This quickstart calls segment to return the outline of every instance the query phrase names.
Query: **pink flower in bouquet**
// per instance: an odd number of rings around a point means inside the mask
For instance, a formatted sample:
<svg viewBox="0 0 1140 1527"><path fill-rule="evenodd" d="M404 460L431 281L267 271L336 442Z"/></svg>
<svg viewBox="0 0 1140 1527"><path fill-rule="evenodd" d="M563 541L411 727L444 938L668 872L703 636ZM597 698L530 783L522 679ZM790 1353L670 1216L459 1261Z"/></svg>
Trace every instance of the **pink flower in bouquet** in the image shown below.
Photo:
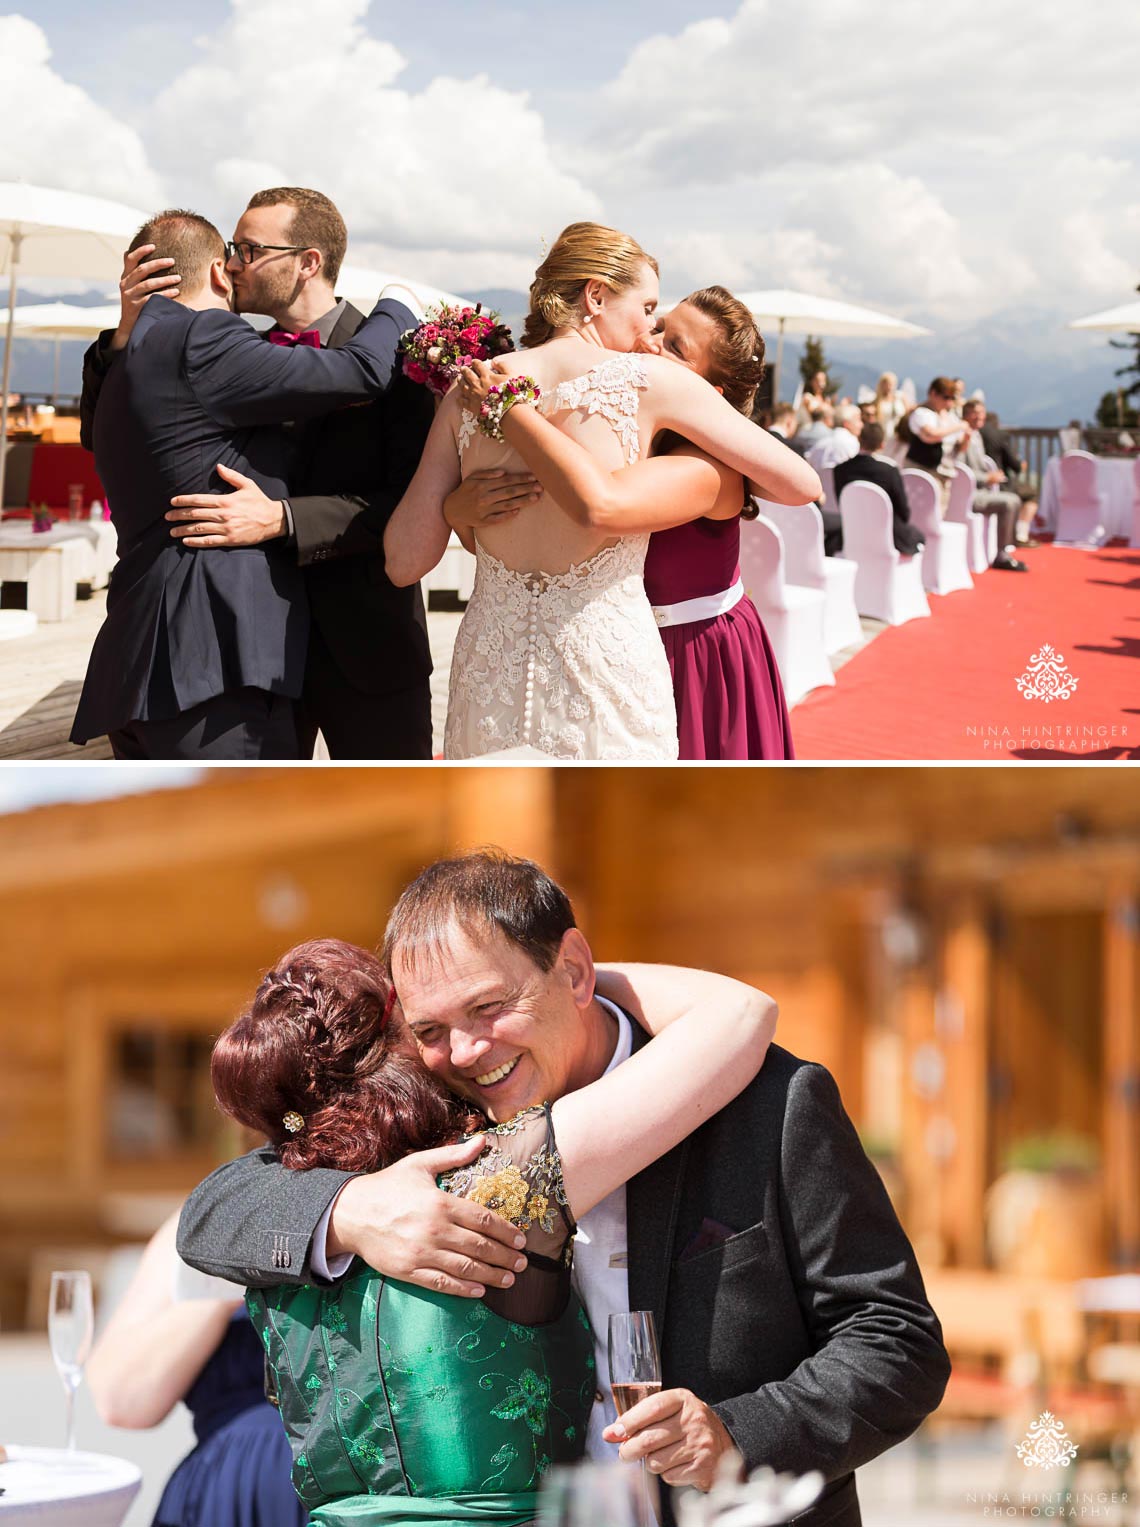
<svg viewBox="0 0 1140 1527"><path fill-rule="evenodd" d="M406 359L403 366L404 374L413 381L421 384L428 382L428 375L424 368L412 360Z"/></svg>

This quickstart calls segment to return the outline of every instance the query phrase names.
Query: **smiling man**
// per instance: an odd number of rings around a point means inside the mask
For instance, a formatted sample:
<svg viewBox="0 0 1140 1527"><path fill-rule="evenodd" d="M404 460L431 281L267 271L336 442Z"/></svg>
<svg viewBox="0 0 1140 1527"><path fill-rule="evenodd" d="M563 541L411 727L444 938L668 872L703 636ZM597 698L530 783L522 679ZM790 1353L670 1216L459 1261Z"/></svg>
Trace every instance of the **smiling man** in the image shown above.
<svg viewBox="0 0 1140 1527"><path fill-rule="evenodd" d="M940 1401L950 1366L910 1247L826 1071L773 1046L759 1076L741 1095L675 1149L581 1218L575 1243L574 1276L594 1330L599 1383L586 1448L591 1457L643 1458L667 1484L709 1489L721 1457L736 1449L747 1466L826 1474L822 1500L799 1520L816 1527L855 1527L861 1521L853 1470L906 1437ZM430 866L405 890L389 920L384 949L411 1034L427 1067L497 1121L530 1103L556 1098L621 1064L649 1038L622 1009L595 995L591 952L564 891L534 863L483 851ZM356 1254L383 1273L438 1291L479 1297L486 1281L505 1286L519 1262L510 1225L434 1188L434 1177L464 1146L413 1156L381 1172L356 1177L333 1171L287 1172L268 1147L220 1169L189 1198L180 1226L179 1253L202 1270L259 1286L343 1277ZM628 1309L653 1309L661 1336L664 1388L616 1419L608 1392L607 1317Z"/></svg>

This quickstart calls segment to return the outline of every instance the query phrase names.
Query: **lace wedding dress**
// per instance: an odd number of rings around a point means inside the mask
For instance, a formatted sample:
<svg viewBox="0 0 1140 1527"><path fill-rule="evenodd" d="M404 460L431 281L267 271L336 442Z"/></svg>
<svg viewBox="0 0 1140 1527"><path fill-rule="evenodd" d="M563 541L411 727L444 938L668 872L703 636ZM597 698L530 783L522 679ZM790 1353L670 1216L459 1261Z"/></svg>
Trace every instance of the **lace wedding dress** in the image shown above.
<svg viewBox="0 0 1140 1527"><path fill-rule="evenodd" d="M478 543L474 589L457 636L452 660L444 755L450 759L475 757L494 751L527 747L567 760L669 760L677 758L677 724L669 667L642 581L648 535L623 537L560 574L515 572ZM617 433L629 464L639 459L638 393L648 385L644 360L631 355L610 357L588 373L560 384L544 401L544 412L578 411L601 416ZM458 442L464 475L483 463L470 460L470 446L485 443L470 412L464 410Z"/></svg>

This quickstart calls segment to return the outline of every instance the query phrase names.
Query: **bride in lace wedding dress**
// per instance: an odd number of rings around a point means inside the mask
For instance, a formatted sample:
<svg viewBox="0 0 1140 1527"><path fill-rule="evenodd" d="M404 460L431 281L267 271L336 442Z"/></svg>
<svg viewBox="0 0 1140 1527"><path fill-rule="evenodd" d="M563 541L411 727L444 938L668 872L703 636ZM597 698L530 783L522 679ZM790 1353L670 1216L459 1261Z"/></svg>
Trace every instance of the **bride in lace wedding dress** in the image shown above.
<svg viewBox="0 0 1140 1527"><path fill-rule="evenodd" d="M480 527L470 546L477 558L474 590L456 640L450 679L444 756L457 759L528 747L561 759L666 761L677 757L676 719L670 674L642 580L647 535L618 537L578 524L547 495L525 513ZM542 412L612 472L641 458L658 430L674 429L757 481L769 500L802 503L820 491L814 471L777 440L741 416L697 375L658 356L633 353L652 331L658 294L656 263L629 237L593 223L567 227L536 274L521 351L505 358L510 374L531 376L540 386ZM417 474L384 533L388 575L396 584L414 582L440 560L450 532L442 511L444 500L471 472L499 468L518 472L522 460L505 443L489 439L453 391L440 407Z"/></svg>

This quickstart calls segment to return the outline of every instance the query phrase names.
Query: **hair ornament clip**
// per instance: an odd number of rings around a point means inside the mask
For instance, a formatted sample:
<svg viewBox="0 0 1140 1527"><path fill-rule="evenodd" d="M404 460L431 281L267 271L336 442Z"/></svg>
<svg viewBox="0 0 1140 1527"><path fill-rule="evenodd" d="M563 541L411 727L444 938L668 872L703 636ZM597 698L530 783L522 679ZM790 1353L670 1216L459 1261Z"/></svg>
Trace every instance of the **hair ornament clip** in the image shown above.
<svg viewBox="0 0 1140 1527"><path fill-rule="evenodd" d="M284 1127L289 1134L295 1134L301 1130L304 1126L304 1118L300 1113L292 1110L285 1113L282 1120Z"/></svg>

